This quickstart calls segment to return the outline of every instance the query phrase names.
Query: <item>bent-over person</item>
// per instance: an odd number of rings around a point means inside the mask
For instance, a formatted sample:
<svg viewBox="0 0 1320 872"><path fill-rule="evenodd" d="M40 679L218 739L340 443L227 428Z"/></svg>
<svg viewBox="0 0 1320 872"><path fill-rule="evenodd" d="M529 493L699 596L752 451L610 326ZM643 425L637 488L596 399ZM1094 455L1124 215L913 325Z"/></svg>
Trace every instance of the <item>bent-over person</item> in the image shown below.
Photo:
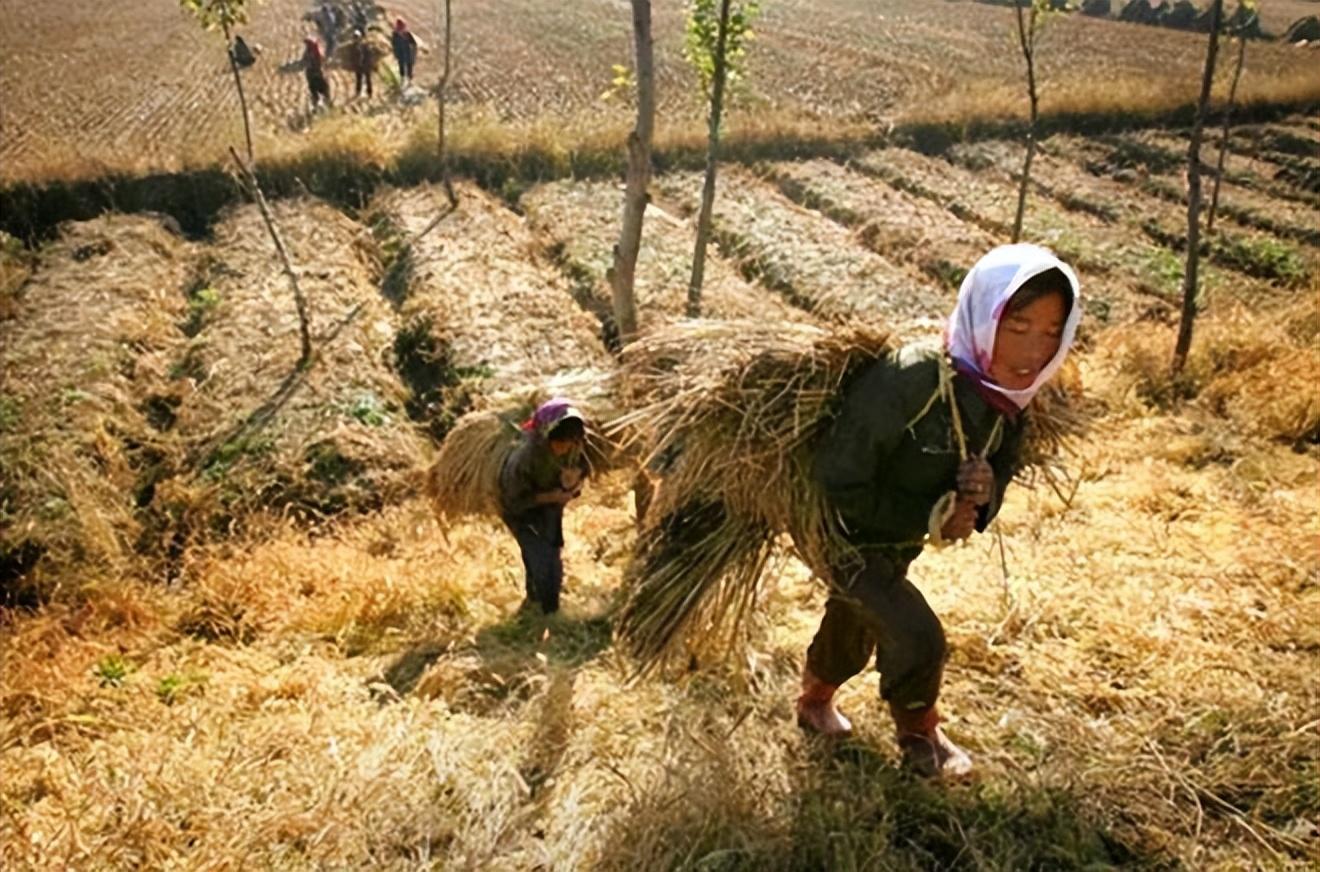
<svg viewBox="0 0 1320 872"><path fill-rule="evenodd" d="M526 605L536 604L545 615L558 611L562 581L563 516L565 505L580 495L588 470L585 454L586 420L567 399L557 398L542 404L522 426L524 439L505 461L500 474L500 501L503 520L514 535L520 549L525 572Z"/></svg>

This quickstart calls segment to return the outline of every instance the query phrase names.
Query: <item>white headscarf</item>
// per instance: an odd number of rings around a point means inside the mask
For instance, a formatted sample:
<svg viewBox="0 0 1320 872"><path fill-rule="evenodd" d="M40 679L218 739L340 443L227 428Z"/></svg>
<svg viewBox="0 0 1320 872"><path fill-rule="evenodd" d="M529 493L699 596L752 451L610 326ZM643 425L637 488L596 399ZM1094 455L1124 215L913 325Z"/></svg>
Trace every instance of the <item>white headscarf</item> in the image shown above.
<svg viewBox="0 0 1320 872"><path fill-rule="evenodd" d="M946 328L946 349L955 362L979 375L986 386L1007 397L1020 409L1025 408L1039 389L1059 370L1074 340L1081 313L1079 282L1072 269L1045 248L1028 243L997 246L977 261L962 281L956 305ZM998 325L1011 298L1030 278L1051 269L1057 269L1065 275L1071 287L1072 299L1058 350L1028 389L1012 390L996 385L989 375Z"/></svg>

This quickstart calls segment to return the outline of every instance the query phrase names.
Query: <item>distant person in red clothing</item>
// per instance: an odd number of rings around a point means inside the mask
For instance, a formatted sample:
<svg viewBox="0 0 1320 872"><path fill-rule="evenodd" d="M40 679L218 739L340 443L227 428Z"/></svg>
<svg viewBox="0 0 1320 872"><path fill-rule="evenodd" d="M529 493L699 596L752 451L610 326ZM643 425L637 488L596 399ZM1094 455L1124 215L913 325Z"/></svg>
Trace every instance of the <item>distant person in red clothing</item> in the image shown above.
<svg viewBox="0 0 1320 872"><path fill-rule="evenodd" d="M310 36L304 39L304 50L302 59L312 107L314 110L323 103L328 108L331 104L331 97L329 84L324 71L325 57L317 41Z"/></svg>
<svg viewBox="0 0 1320 872"><path fill-rule="evenodd" d="M406 85L412 81L415 61L418 49L416 38L409 30L403 18L397 18L394 24L394 28L391 38L392 50L398 65L401 84Z"/></svg>

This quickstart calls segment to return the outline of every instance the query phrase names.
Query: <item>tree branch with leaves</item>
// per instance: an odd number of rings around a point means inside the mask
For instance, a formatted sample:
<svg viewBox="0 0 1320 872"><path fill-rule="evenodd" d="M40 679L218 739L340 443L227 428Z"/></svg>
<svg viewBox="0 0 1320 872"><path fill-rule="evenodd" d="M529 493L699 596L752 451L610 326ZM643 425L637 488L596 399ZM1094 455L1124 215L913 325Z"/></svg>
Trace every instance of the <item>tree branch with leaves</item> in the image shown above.
<svg viewBox="0 0 1320 872"><path fill-rule="evenodd" d="M759 4L753 0L690 0L686 30L685 55L696 71L708 104L708 144L705 173L687 301L686 314L694 318L700 316L705 257L711 230L721 123L726 87L742 75L746 46L752 38L751 24L759 13Z"/></svg>
<svg viewBox="0 0 1320 872"><path fill-rule="evenodd" d="M248 0L180 0L181 7L193 14L205 30L219 30L225 39L226 51L238 96L243 120L247 156L249 163L255 163L255 159L249 112L243 88L242 79L234 49L233 30L247 22L249 5Z"/></svg>

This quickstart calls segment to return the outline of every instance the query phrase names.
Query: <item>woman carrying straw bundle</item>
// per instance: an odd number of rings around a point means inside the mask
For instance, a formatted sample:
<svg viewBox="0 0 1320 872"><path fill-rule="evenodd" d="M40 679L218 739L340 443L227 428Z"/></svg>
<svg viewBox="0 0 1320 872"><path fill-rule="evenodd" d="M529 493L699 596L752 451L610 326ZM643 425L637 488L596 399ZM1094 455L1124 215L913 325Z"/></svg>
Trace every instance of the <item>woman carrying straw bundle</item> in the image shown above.
<svg viewBox="0 0 1320 872"><path fill-rule="evenodd" d="M944 352L910 345L872 363L847 389L838 417L815 451L814 474L828 505L836 512L857 558L829 568L831 592L821 624L808 650L796 715L801 726L828 736L847 736L852 727L832 701L840 685L863 670L874 651L882 698L893 716L904 762L924 776L964 776L972 770L972 759L942 732L937 707L947 647L941 623L907 575L908 565L922 552L924 541L961 540L986 527L998 512L1005 490L1018 467L1023 431L1022 410L1059 369L1072 343L1080 316L1079 286L1072 269L1041 247L1022 244L997 247L980 259L965 278L947 328Z"/></svg>
<svg viewBox="0 0 1320 872"><path fill-rule="evenodd" d="M522 426L524 441L506 458L499 477L501 516L518 541L525 570L526 606L536 603L544 614L557 612L563 579L562 552L563 541L562 522L564 509L568 502L580 495L588 467L585 455L586 422L582 414L566 399L556 398L543 403Z"/></svg>

